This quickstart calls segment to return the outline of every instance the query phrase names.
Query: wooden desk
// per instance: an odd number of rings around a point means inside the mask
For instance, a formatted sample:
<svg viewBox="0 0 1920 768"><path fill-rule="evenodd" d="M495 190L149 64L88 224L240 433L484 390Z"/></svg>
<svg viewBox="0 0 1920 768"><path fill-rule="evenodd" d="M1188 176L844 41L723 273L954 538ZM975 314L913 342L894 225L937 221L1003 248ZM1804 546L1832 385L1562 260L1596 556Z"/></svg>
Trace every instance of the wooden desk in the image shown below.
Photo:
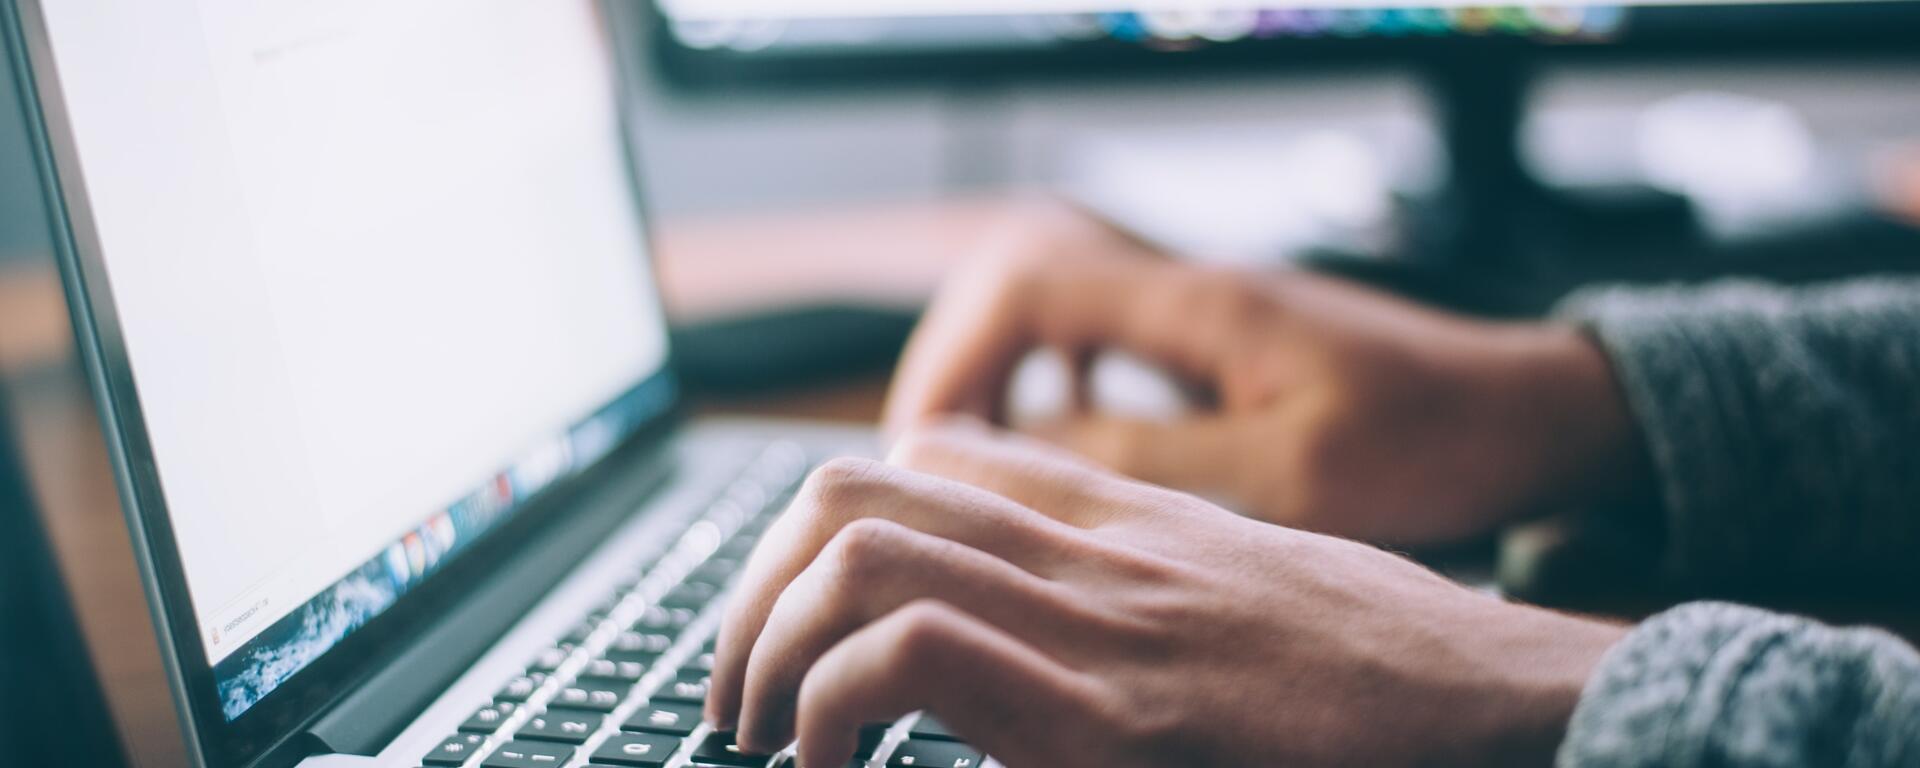
<svg viewBox="0 0 1920 768"><path fill-rule="evenodd" d="M37 509L41 511L68 589L75 599L77 618L128 754L139 756L141 765L168 766L184 764L184 753L145 600L134 565L105 446L91 398L73 352L58 276L49 268L37 267L0 271L0 384L7 392Z"/></svg>

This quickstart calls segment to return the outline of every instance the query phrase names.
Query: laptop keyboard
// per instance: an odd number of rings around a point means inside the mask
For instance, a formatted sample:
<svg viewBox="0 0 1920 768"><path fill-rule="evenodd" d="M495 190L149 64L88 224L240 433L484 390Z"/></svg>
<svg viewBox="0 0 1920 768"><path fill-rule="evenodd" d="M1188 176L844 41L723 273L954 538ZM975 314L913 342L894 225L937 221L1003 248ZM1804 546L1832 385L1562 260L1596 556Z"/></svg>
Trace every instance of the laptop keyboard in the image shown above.
<svg viewBox="0 0 1920 768"><path fill-rule="evenodd" d="M534 655L520 674L503 682L492 701L480 706L420 762L428 768L795 768L790 754L748 756L734 746L731 732L715 732L701 721L709 686L721 599L768 525L788 503L810 466L804 450L791 443L774 443L761 452L657 561L611 592L550 647ZM910 715L899 723L876 723L861 729L859 753L846 768L979 768L985 759L930 717Z"/></svg>

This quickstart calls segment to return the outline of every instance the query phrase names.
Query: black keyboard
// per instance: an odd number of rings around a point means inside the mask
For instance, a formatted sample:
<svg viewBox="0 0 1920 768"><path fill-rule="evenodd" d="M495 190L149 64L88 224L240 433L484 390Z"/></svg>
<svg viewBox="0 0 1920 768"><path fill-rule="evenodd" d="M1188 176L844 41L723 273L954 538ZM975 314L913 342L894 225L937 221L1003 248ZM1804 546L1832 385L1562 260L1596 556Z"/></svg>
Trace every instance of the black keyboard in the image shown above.
<svg viewBox="0 0 1920 768"><path fill-rule="evenodd" d="M790 443L775 443L755 458L663 556L609 594L550 646L535 655L520 674L504 681L493 699L478 708L421 761L428 768L794 768L790 755L748 755L734 747L732 733L715 731L702 723L718 621L718 603L766 528L790 500L810 466L804 450ZM861 729L859 753L848 766L860 768L980 768L985 759L929 717L910 716L900 723L877 723Z"/></svg>

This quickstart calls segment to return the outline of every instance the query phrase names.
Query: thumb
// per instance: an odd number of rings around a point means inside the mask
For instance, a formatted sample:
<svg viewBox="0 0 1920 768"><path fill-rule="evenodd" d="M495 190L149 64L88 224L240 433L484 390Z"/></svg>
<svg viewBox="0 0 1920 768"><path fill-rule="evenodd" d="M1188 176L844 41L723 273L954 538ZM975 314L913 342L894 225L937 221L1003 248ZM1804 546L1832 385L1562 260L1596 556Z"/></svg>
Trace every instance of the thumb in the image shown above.
<svg viewBox="0 0 1920 768"><path fill-rule="evenodd" d="M1087 414L1041 422L1022 429L1029 434L1078 453L1114 471L1153 484L1201 494L1234 494L1242 485L1237 475L1250 447L1244 444L1245 429L1219 416L1205 416L1169 421Z"/></svg>

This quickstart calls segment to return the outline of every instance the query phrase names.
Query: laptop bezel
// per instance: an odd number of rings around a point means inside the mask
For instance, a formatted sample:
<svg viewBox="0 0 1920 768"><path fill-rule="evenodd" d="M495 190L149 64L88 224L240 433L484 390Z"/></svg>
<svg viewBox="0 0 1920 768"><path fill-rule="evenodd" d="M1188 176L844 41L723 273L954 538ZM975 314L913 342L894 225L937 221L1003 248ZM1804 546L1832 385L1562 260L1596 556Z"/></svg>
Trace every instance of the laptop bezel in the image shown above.
<svg viewBox="0 0 1920 768"><path fill-rule="evenodd" d="M134 550L191 760L197 765L227 767L298 761L298 738L313 721L408 646L409 639L450 611L469 576L484 572L515 556L517 538L560 524L568 517L568 499L594 480L595 468L622 461L663 441L685 417L684 399L679 395L680 364L670 341L659 372L671 393L667 407L594 466L533 497L509 520L431 578L282 684L239 718L227 722L219 707L213 669L202 644L137 393L51 51L40 0L7 0L0 10L10 47L36 164L55 229L55 248L81 357L95 396ZM580 0L594 5L615 72L613 98L618 106L632 200L647 246L642 254L657 280L660 272L639 173L638 150L631 113L633 60L622 37L629 31L605 0Z"/></svg>

